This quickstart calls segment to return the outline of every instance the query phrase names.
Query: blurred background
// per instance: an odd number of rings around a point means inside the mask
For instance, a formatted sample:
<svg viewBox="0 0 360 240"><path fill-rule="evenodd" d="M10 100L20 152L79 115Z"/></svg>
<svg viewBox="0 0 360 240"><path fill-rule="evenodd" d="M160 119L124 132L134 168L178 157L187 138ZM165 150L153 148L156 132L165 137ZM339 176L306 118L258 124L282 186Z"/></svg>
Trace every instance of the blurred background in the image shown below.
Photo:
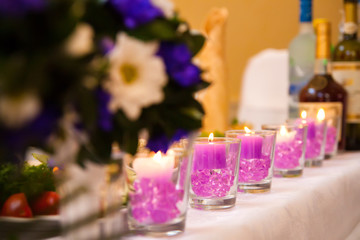
<svg viewBox="0 0 360 240"><path fill-rule="evenodd" d="M247 62L250 58L262 50L267 48L284 49L288 48L289 43L297 34L299 30L299 0L201 0L174 0L176 6L181 13L181 16L189 21L193 28L201 29L206 16L213 7L226 7L229 11L229 15L226 32L226 56L229 78L227 87L230 98L230 119L236 116L236 112L240 97L243 72ZM328 18L332 24L332 44L334 45L338 42L339 26L343 4L343 0L313 0L313 19L318 18Z"/></svg>

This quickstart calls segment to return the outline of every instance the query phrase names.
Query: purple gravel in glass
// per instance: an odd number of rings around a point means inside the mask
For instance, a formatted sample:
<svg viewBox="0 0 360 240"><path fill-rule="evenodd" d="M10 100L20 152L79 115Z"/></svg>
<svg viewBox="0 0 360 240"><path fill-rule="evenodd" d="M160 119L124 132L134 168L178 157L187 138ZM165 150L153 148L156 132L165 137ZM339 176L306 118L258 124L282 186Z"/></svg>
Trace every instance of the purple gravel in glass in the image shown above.
<svg viewBox="0 0 360 240"><path fill-rule="evenodd" d="M180 211L176 205L183 200L184 192L183 190L176 189L176 185L170 181L166 182L155 179L142 178L135 181L134 186L135 192L130 194L130 203L132 207L132 215L138 222L143 223L164 223L173 219L180 215Z"/></svg>
<svg viewBox="0 0 360 240"><path fill-rule="evenodd" d="M303 140L295 139L294 141L278 143L277 144L276 143L274 164L275 168L282 169L293 169L299 166L299 161L301 157L302 153Z"/></svg>
<svg viewBox="0 0 360 240"><path fill-rule="evenodd" d="M324 125L322 124L318 124L316 127L316 134L315 138L309 139L308 137L307 140L305 157L307 159L312 159L318 157L320 154L324 136L323 135L324 129L323 131Z"/></svg>
<svg viewBox="0 0 360 240"><path fill-rule="evenodd" d="M239 182L245 182L260 181L264 179L268 176L269 172L269 169L271 165L271 160L269 156L264 156L261 158L249 159L245 159L241 158L240 161Z"/></svg>
<svg viewBox="0 0 360 240"><path fill-rule="evenodd" d="M328 126L326 140L325 153L333 153L334 150L337 143L337 130L336 128L332 126Z"/></svg>
<svg viewBox="0 0 360 240"><path fill-rule="evenodd" d="M192 189L194 193L198 196L203 197L223 197L227 195L234 183L234 171L231 170L231 168L226 168L224 169L212 169L194 170L191 175L191 179Z"/></svg>

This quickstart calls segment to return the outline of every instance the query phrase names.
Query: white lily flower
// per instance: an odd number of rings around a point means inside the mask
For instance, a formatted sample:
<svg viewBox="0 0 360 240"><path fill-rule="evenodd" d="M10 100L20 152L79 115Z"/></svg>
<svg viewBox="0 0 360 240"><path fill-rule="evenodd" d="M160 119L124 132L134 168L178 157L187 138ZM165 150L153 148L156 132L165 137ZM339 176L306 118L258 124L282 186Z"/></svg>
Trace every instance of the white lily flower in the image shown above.
<svg viewBox="0 0 360 240"><path fill-rule="evenodd" d="M123 110L126 115L130 120L137 120L142 112L142 108L147 107L153 104L159 103L164 99L163 88L167 82L167 77L164 63L161 58L155 55L160 45L156 42L144 42L128 36L124 33L118 35L116 45L109 55L110 63L110 78L105 84L105 88L112 95L109 105L110 111L115 112L120 109Z"/></svg>

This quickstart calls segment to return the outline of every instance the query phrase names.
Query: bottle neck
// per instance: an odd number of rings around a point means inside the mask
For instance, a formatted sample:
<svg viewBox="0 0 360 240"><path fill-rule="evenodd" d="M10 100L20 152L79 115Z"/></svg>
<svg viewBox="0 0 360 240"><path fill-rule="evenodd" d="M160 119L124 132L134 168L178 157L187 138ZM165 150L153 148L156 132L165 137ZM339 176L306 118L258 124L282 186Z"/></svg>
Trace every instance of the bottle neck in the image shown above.
<svg viewBox="0 0 360 240"><path fill-rule="evenodd" d="M313 26L311 22L300 22L299 30L299 34L309 34L314 33L314 31Z"/></svg>
<svg viewBox="0 0 360 240"><path fill-rule="evenodd" d="M357 2L355 1L346 0L344 4L345 15L344 30L344 40L353 40L357 39L357 32L358 28L357 21Z"/></svg>
<svg viewBox="0 0 360 240"><path fill-rule="evenodd" d="M314 71L315 75L320 75L331 74L331 68L330 59L326 58L317 58L315 61Z"/></svg>
<svg viewBox="0 0 360 240"><path fill-rule="evenodd" d="M316 26L316 47L315 64L314 68L315 74L330 74L331 71L330 66L330 60L331 56L330 51L331 39L330 41L331 33L331 27L330 22L326 20L326 21L319 22Z"/></svg>

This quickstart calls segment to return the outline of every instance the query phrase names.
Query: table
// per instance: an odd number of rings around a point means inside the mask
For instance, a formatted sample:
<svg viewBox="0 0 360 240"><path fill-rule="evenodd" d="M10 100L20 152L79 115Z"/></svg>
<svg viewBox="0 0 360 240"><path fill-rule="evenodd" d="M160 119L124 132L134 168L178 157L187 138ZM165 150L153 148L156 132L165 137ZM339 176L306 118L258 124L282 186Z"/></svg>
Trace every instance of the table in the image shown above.
<svg viewBox="0 0 360 240"><path fill-rule="evenodd" d="M360 152L349 152L338 155L330 160L325 160L322 168L306 168L302 177L296 178L273 178L272 189L269 193L250 194L238 193L235 207L227 210L203 211L190 208L188 212L185 232L171 239L178 240L207 239L205 240L218 239L269 240L267 239L286 240L323 240L351 240L360 239ZM125 238L129 240L137 240L152 239L152 238L137 236Z"/></svg>

